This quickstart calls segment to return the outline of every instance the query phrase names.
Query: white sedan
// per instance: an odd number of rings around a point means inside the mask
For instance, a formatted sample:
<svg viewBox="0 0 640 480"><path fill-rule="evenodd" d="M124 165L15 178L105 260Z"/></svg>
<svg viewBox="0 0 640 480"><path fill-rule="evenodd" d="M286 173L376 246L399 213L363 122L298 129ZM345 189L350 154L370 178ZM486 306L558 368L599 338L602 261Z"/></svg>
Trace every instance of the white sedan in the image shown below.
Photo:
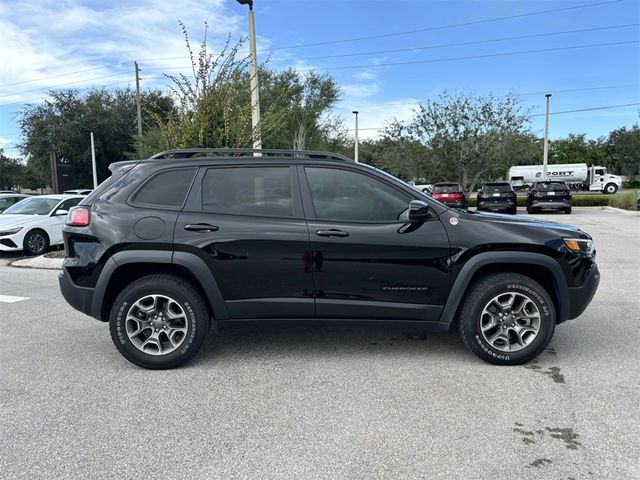
<svg viewBox="0 0 640 480"><path fill-rule="evenodd" d="M26 255L41 255L52 245L58 245L63 242L62 231L66 216L70 208L77 205L84 197L75 195L41 195L27 198L15 204L0 214L0 252L18 251L23 250Z"/></svg>

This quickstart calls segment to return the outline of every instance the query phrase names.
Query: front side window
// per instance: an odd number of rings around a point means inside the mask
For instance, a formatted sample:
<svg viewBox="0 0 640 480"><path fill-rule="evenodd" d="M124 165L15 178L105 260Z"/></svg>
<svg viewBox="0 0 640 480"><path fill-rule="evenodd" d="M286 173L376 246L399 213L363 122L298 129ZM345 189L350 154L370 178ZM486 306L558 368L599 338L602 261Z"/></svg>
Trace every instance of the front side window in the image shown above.
<svg viewBox="0 0 640 480"><path fill-rule="evenodd" d="M65 210L67 211L78 204L81 200L80 198L72 198L74 199L70 199L63 202L58 206L56 210Z"/></svg>
<svg viewBox="0 0 640 480"><path fill-rule="evenodd" d="M195 167L187 169L178 169L165 171L154 176L137 193L134 198L134 203L169 208L182 208L196 171Z"/></svg>
<svg viewBox="0 0 640 480"><path fill-rule="evenodd" d="M325 168L306 167L305 169L313 203L317 218L331 220L347 220L371 222L404 220L406 216L411 197L376 179L366 175L346 170Z"/></svg>
<svg viewBox="0 0 640 480"><path fill-rule="evenodd" d="M259 216L266 216L289 217L293 216L293 206L290 167L239 167L211 168L206 172L202 185L202 209L207 212Z"/></svg>

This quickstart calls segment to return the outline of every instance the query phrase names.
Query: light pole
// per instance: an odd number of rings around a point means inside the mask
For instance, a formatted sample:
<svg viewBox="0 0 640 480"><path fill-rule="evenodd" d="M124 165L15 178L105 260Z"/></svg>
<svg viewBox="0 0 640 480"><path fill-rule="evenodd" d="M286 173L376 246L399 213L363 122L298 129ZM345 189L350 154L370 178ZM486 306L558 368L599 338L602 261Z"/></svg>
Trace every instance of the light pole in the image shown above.
<svg viewBox="0 0 640 480"><path fill-rule="evenodd" d="M546 94L546 108L545 127L544 136L543 159L543 166L542 179L544 182L547 178L548 152L548 142L549 126L550 104L550 98L553 94Z"/></svg>
<svg viewBox="0 0 640 480"><path fill-rule="evenodd" d="M354 155L354 159L357 164L359 161L359 153L358 149L359 149L358 127L358 116L359 112L357 111L352 111L352 112L355 116L355 136Z"/></svg>
<svg viewBox="0 0 640 480"><path fill-rule="evenodd" d="M262 149L260 127L259 129L260 117L259 90L257 64L255 25L253 7L253 0L237 0L240 4L249 6L248 18L249 28L250 65L250 82L251 94L252 116L253 149ZM254 156L260 156L259 152L254 152Z"/></svg>

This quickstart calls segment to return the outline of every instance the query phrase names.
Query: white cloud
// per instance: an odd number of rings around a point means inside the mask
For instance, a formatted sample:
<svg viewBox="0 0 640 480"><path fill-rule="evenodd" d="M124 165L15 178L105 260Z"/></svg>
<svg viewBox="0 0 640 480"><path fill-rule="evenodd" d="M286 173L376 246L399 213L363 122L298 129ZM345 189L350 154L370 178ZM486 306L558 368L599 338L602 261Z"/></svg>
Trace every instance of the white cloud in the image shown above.
<svg viewBox="0 0 640 480"><path fill-rule="evenodd" d="M347 102L340 102L343 106L338 109L340 118L341 116L353 136L354 120L352 110L359 110L359 139L373 139L378 137L380 132L379 128L384 127L389 123L395 119L405 122L414 118L415 112L419 107L419 102L413 98L401 98L382 103L376 103L361 100L353 102L353 106L349 107L344 104Z"/></svg>
<svg viewBox="0 0 640 480"><path fill-rule="evenodd" d="M370 97L374 95L379 92L380 88L379 84L375 82L369 83L362 83L342 84L341 87L345 97L358 97L356 98Z"/></svg>
<svg viewBox="0 0 640 480"><path fill-rule="evenodd" d="M44 95L45 91L36 89L50 88L70 83L73 88L91 85L124 84L133 79L133 65L129 63L75 74L69 73L94 67L151 58L184 57L184 59L141 62L141 69L189 65L183 38L177 23L178 17L187 25L193 50L197 50L203 37L203 23L206 19L209 25L208 45L215 50L222 47L229 33L237 37L244 32L243 17L229 13L222 0L210 0L206 1L186 0L170 2L163 0L139 0L135 2L120 0L87 5L79 0L64 0L57 2L33 0L0 4L0 57L3 61L3 67L0 71L0 86L28 81L22 84L0 87L0 104L31 100Z"/></svg>
<svg viewBox="0 0 640 480"><path fill-rule="evenodd" d="M373 80L377 78L377 74L375 72L371 71L362 71L354 74L354 78L361 80Z"/></svg>

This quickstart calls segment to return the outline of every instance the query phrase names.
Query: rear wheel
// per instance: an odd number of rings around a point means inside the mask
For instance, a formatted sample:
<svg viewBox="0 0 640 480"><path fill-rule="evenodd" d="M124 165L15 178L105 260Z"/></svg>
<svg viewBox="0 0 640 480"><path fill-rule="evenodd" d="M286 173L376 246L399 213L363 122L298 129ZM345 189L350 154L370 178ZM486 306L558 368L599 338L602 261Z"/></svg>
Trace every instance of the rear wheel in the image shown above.
<svg viewBox="0 0 640 480"><path fill-rule="evenodd" d="M572 210L572 207L567 207L565 208L564 209L564 213L567 214L571 214Z"/></svg>
<svg viewBox="0 0 640 480"><path fill-rule="evenodd" d="M459 314L458 323L460 337L467 348L478 357L490 363L501 365L515 365L525 363L537 357L546 347L552 338L556 322L554 305L545 289L531 278L516 273L503 273L490 275L475 283L466 294Z"/></svg>
<svg viewBox="0 0 640 480"><path fill-rule="evenodd" d="M517 206L514 206L514 207L510 209L508 213L511 214L517 214Z"/></svg>
<svg viewBox="0 0 640 480"><path fill-rule="evenodd" d="M177 367L189 361L200 349L207 335L209 320L208 311L201 297L190 284L177 277L170 275L154 275L141 278L128 285L115 300L110 317L110 330L112 339L118 350L127 360L141 367L152 369L167 369Z"/></svg>
<svg viewBox="0 0 640 480"><path fill-rule="evenodd" d="M49 246L49 240L47 235L44 231L40 230L33 230L27 234L24 239L23 246L24 253L29 256L34 256L41 255L45 253Z"/></svg>

